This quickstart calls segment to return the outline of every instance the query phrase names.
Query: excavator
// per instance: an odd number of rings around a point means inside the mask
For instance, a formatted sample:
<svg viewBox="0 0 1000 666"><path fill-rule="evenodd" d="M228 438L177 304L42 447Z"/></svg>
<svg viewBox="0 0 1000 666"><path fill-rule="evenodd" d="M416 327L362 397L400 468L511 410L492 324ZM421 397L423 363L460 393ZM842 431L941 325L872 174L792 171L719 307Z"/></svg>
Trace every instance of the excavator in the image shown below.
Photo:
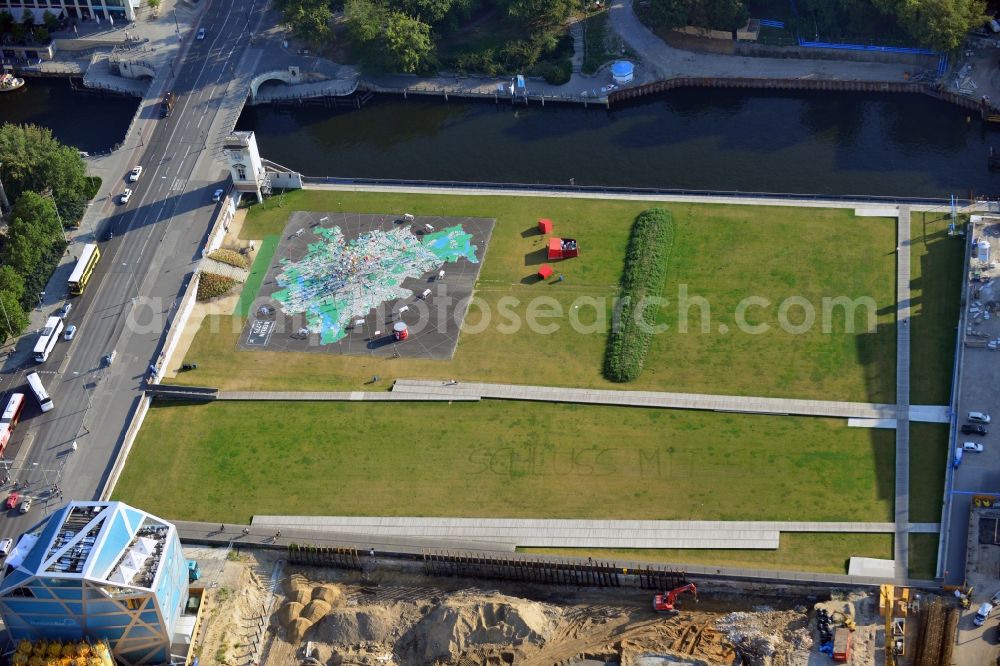
<svg viewBox="0 0 1000 666"><path fill-rule="evenodd" d="M697 587L693 582L688 584L674 589L664 593L655 594L653 600L653 609L657 612L670 612L674 611L677 604L677 597L683 593L690 592L694 597L697 602Z"/></svg>

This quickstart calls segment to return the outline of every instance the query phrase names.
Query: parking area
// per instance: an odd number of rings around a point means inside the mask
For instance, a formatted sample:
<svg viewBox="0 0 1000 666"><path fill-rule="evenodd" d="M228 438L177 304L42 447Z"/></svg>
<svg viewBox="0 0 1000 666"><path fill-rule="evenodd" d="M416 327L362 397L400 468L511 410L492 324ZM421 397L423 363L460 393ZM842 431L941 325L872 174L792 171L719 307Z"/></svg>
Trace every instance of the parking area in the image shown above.
<svg viewBox="0 0 1000 666"><path fill-rule="evenodd" d="M976 411L989 415L991 420L1000 416L1000 288L1000 216L972 216L969 226L966 296L963 315L959 324L962 344L957 404L957 430L953 448L962 448L966 441L983 444L983 452L963 451L959 465L952 470L949 536L944 573L945 583L960 585L966 580L965 564L970 507L1000 500L1000 434L996 429L996 423L978 423L969 420L969 412ZM969 430L983 424L987 433L962 432L963 425ZM949 464L955 465L956 453L954 449L949 454Z"/></svg>

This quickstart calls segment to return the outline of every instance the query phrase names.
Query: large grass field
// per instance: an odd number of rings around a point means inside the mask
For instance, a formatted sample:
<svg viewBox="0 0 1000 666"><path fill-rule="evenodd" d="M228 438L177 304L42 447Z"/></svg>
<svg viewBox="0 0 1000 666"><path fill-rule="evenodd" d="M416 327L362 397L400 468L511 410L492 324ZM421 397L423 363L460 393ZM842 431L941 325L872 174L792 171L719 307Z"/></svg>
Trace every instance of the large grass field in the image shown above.
<svg viewBox="0 0 1000 666"><path fill-rule="evenodd" d="M254 514L382 515L649 519L891 521L893 485L893 432L849 427L839 420L642 409L488 401L480 403L439 404L218 402L205 405L157 406L150 410L113 496L168 518L244 523Z"/></svg>
<svg viewBox="0 0 1000 666"><path fill-rule="evenodd" d="M948 424L910 423L910 518L912 522L940 522L941 516L946 467L948 463L947 453L949 436L949 428Z"/></svg>
<svg viewBox="0 0 1000 666"><path fill-rule="evenodd" d="M893 325L895 221L881 218L855 218L850 210L680 204L668 204L678 229L664 294L669 300L661 315L669 330L655 337L641 379L624 387L608 383L601 375L606 338L630 228L635 216L651 204L634 201L299 191L284 195L281 208L272 200L249 211L242 236L257 239L281 233L291 210L341 211L494 217L497 221L475 292L493 318L482 332L464 332L451 362L289 353L235 351L243 320L239 317L207 317L186 358L200 369L175 380L232 389L315 389L358 388L375 373L387 381L397 377L428 377L499 382L798 397L861 401L894 402L895 329ZM533 231L540 216L554 219L556 234L578 238L582 257L556 264L565 281L533 284L530 278L541 262L544 238ZM551 334L533 330L527 325L504 327L512 318L498 315L501 299L507 299L508 311L523 323L537 297L546 297L540 309L557 308L563 314L538 322L557 325ZM855 332L848 332L842 307L824 309L823 298L871 298L878 313L876 331L869 332L863 307L851 321ZM801 333L782 330L779 315L782 303L788 303L787 321L794 326L802 322L806 307L814 309L817 323ZM481 324L483 307L473 305L466 323ZM741 303L749 304L743 315L752 332L740 327L736 314ZM584 330L573 330L572 321L578 321Z"/></svg>
<svg viewBox="0 0 1000 666"><path fill-rule="evenodd" d="M911 403L942 405L949 403L962 279L964 237L948 237L947 232L949 217L938 213L915 212L911 214L911 335Z"/></svg>

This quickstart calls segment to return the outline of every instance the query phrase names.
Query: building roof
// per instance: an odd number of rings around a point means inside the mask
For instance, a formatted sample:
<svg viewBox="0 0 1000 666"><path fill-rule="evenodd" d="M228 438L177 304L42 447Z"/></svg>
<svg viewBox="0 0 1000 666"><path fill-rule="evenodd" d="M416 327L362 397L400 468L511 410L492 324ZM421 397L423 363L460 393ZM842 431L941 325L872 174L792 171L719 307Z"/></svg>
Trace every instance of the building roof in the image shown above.
<svg viewBox="0 0 1000 666"><path fill-rule="evenodd" d="M32 577L94 580L117 585L150 589L154 586L164 544L173 527L170 523L120 502L72 502L46 517L21 536L6 562L5 573L0 589L2 595Z"/></svg>

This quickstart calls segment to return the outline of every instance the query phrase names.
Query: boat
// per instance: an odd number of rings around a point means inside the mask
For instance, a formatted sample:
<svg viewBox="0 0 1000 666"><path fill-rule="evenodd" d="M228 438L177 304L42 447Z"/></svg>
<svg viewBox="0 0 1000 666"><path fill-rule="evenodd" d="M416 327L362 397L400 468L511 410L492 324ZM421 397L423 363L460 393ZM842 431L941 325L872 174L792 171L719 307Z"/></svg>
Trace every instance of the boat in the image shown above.
<svg viewBox="0 0 1000 666"><path fill-rule="evenodd" d="M23 78L16 77L8 73L0 75L0 92L7 92L19 89L24 86L25 82Z"/></svg>

